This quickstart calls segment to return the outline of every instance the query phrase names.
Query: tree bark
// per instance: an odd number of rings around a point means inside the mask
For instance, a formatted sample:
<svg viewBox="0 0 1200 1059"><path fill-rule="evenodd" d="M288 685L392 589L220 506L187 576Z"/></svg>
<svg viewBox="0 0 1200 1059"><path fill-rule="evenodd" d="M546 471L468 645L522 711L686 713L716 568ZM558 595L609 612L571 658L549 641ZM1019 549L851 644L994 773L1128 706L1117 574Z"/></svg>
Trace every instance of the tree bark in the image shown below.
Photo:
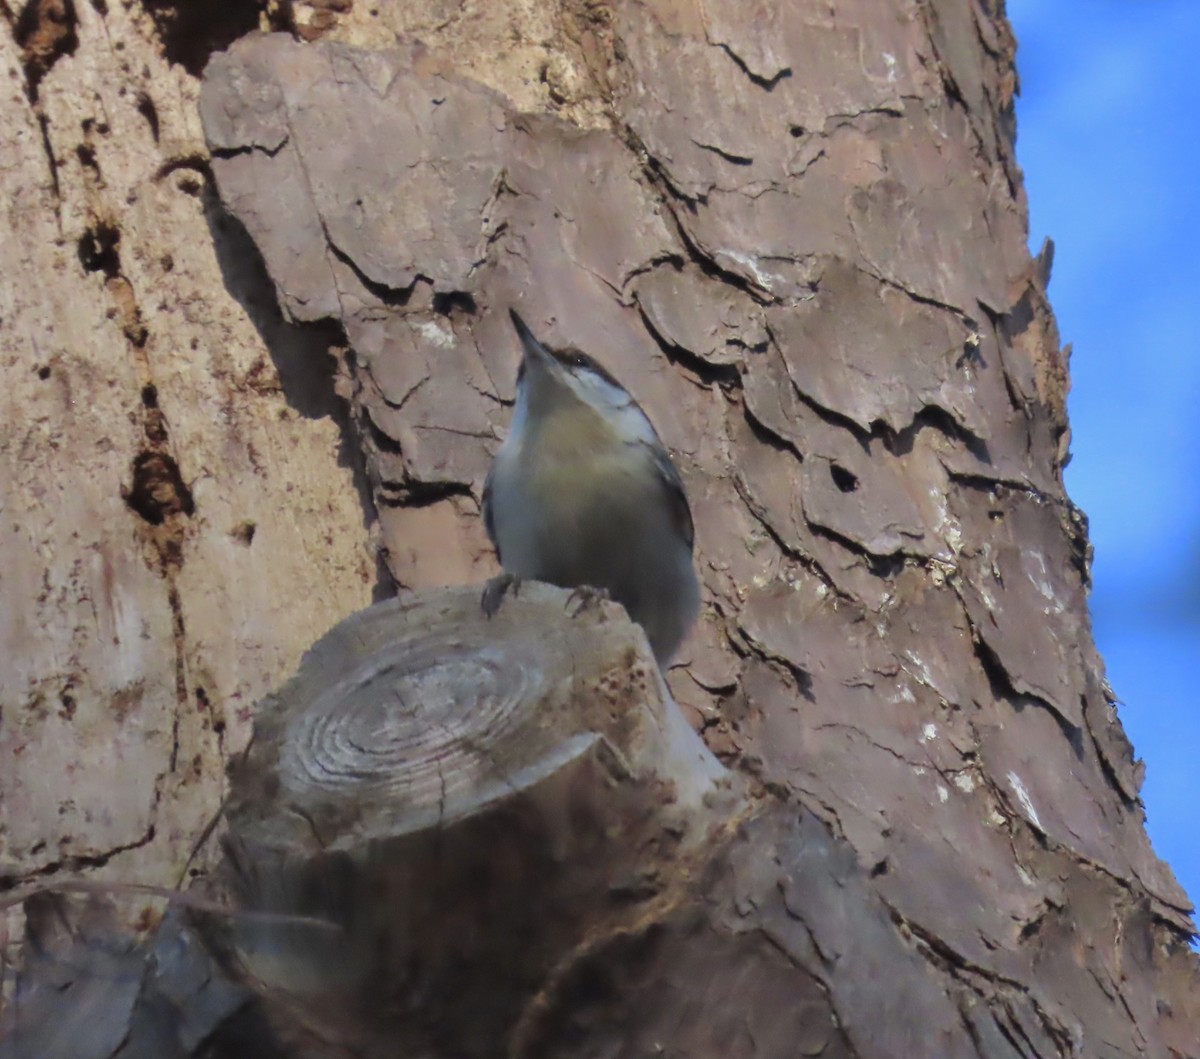
<svg viewBox="0 0 1200 1059"><path fill-rule="evenodd" d="M702 826L693 863L662 860L673 901L635 894L622 916L598 914L585 888L558 946L538 947L493 1009L467 988L460 1023L406 1039L412 1054L535 1055L1200 1056L1200 993L1188 900L1145 838L1140 778L1089 633L1087 522L1065 494L1067 366L1046 295L1052 248L1030 260L1024 192L1014 155L1014 40L991 0L770 5L709 0L503 5L297 3L267 7L257 36L242 9L33 0L6 16L1 182L12 227L0 280L4 365L3 645L0 870L10 887L75 871L169 885L216 865L218 844L201 840L225 793L224 768L260 727L245 768L281 748L260 701L331 624L388 593L473 581L494 569L477 516L482 479L508 417L517 351L504 319L512 304L555 343L577 345L608 366L641 401L679 462L695 514L705 611L668 682L687 716L748 801ZM252 875L264 839L248 822L273 804L248 778L271 770L234 773L231 845ZM395 1025L357 1011L347 1044L370 1052ZM469 829L446 829L465 863L508 847ZM453 921L440 904L411 963L426 966ZM478 929L460 954L470 967L512 938ZM288 1019L260 965L251 976L278 1033ZM626 698L631 717L667 702L652 689ZM581 698L565 741L598 729ZM432 1012L412 978L396 1010ZM338 822L304 858L337 848ZM47 933L34 906L29 939ZM121 902L131 927L143 906Z"/></svg>

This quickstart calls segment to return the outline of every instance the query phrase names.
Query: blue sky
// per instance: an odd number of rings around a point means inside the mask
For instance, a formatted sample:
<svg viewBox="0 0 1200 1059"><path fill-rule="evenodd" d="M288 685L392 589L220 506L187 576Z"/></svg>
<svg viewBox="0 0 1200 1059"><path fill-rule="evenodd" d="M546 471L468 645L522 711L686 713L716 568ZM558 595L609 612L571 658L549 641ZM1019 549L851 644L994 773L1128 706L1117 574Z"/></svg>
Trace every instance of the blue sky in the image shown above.
<svg viewBox="0 0 1200 1059"><path fill-rule="evenodd" d="M1073 500L1088 513L1096 553L1092 605L1095 633L1128 735L1148 767L1143 792L1153 844L1195 901L1200 899L1200 486L1200 123L1195 106L1200 0L1009 0L1008 13L1019 41L1018 160L1024 171L1031 215L1030 242L1035 251L1047 234L1056 242L1056 256L1050 294L1063 341L1072 343L1070 414L1073 439L1066 483Z"/></svg>

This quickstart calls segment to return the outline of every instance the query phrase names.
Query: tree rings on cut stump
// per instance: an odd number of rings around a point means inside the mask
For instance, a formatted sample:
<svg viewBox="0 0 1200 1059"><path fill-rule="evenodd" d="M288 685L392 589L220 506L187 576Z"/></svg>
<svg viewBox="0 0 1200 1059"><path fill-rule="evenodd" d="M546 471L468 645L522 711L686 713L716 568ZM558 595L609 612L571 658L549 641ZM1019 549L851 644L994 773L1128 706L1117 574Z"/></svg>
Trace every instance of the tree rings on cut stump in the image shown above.
<svg viewBox="0 0 1200 1059"><path fill-rule="evenodd" d="M251 746L231 774L227 845L231 882L243 907L274 914L317 917L331 927L257 919L235 924L225 940L252 981L271 999L277 1016L324 1039L396 1042L400 1034L413 1047L439 1046L461 1054L488 1054L564 955L597 929L614 928L669 885L669 864L688 854L729 811L728 777L684 721L668 693L642 633L614 603L569 614L566 591L529 583L491 618L482 615L478 588L455 589L376 605L340 623L307 654L296 676L259 705Z"/></svg>

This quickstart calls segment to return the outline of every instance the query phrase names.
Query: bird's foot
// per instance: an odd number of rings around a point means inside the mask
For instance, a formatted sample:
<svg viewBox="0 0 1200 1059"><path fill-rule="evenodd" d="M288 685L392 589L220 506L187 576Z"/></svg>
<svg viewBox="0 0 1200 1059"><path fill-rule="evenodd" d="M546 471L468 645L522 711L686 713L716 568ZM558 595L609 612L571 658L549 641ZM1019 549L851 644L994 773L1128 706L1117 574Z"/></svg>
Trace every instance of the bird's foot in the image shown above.
<svg viewBox="0 0 1200 1059"><path fill-rule="evenodd" d="M490 579L485 585L481 599L481 608L486 617L492 618L499 609L506 594L510 592L515 596L519 594L522 580L519 576L505 572Z"/></svg>
<svg viewBox="0 0 1200 1059"><path fill-rule="evenodd" d="M588 610L596 608L602 603L611 599L611 595L607 589L586 585L581 585L574 588L568 596L566 608L571 617L576 617Z"/></svg>

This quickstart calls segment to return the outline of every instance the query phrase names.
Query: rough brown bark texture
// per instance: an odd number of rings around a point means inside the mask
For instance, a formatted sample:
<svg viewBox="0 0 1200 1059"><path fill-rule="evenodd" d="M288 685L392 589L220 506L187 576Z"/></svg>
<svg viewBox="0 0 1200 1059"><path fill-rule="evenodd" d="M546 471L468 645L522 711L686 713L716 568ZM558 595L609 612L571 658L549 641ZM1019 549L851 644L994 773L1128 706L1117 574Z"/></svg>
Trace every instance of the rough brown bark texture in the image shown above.
<svg viewBox="0 0 1200 1059"><path fill-rule="evenodd" d="M1188 947L1188 900L1145 839L1137 766L1113 710L1087 624L1087 524L1064 494L1066 364L1046 297L1050 255L1029 259L1024 194L1013 152L1013 42L999 6L986 0L802 3L283 4L262 14L291 35L247 36L246 8L33 0L6 16L0 181L11 229L0 284L4 369L3 650L0 869L12 881L93 865L97 875L174 882L222 795L222 764L247 741L251 706L326 628L382 591L472 581L492 569L476 501L507 416L517 351L504 319L513 304L553 342L576 344L606 364L640 399L678 459L694 508L707 605L670 684L710 747L751 782L761 810L697 877L689 901L592 945L521 1025L520 1054L1151 1056L1200 1055L1200 976Z"/></svg>

